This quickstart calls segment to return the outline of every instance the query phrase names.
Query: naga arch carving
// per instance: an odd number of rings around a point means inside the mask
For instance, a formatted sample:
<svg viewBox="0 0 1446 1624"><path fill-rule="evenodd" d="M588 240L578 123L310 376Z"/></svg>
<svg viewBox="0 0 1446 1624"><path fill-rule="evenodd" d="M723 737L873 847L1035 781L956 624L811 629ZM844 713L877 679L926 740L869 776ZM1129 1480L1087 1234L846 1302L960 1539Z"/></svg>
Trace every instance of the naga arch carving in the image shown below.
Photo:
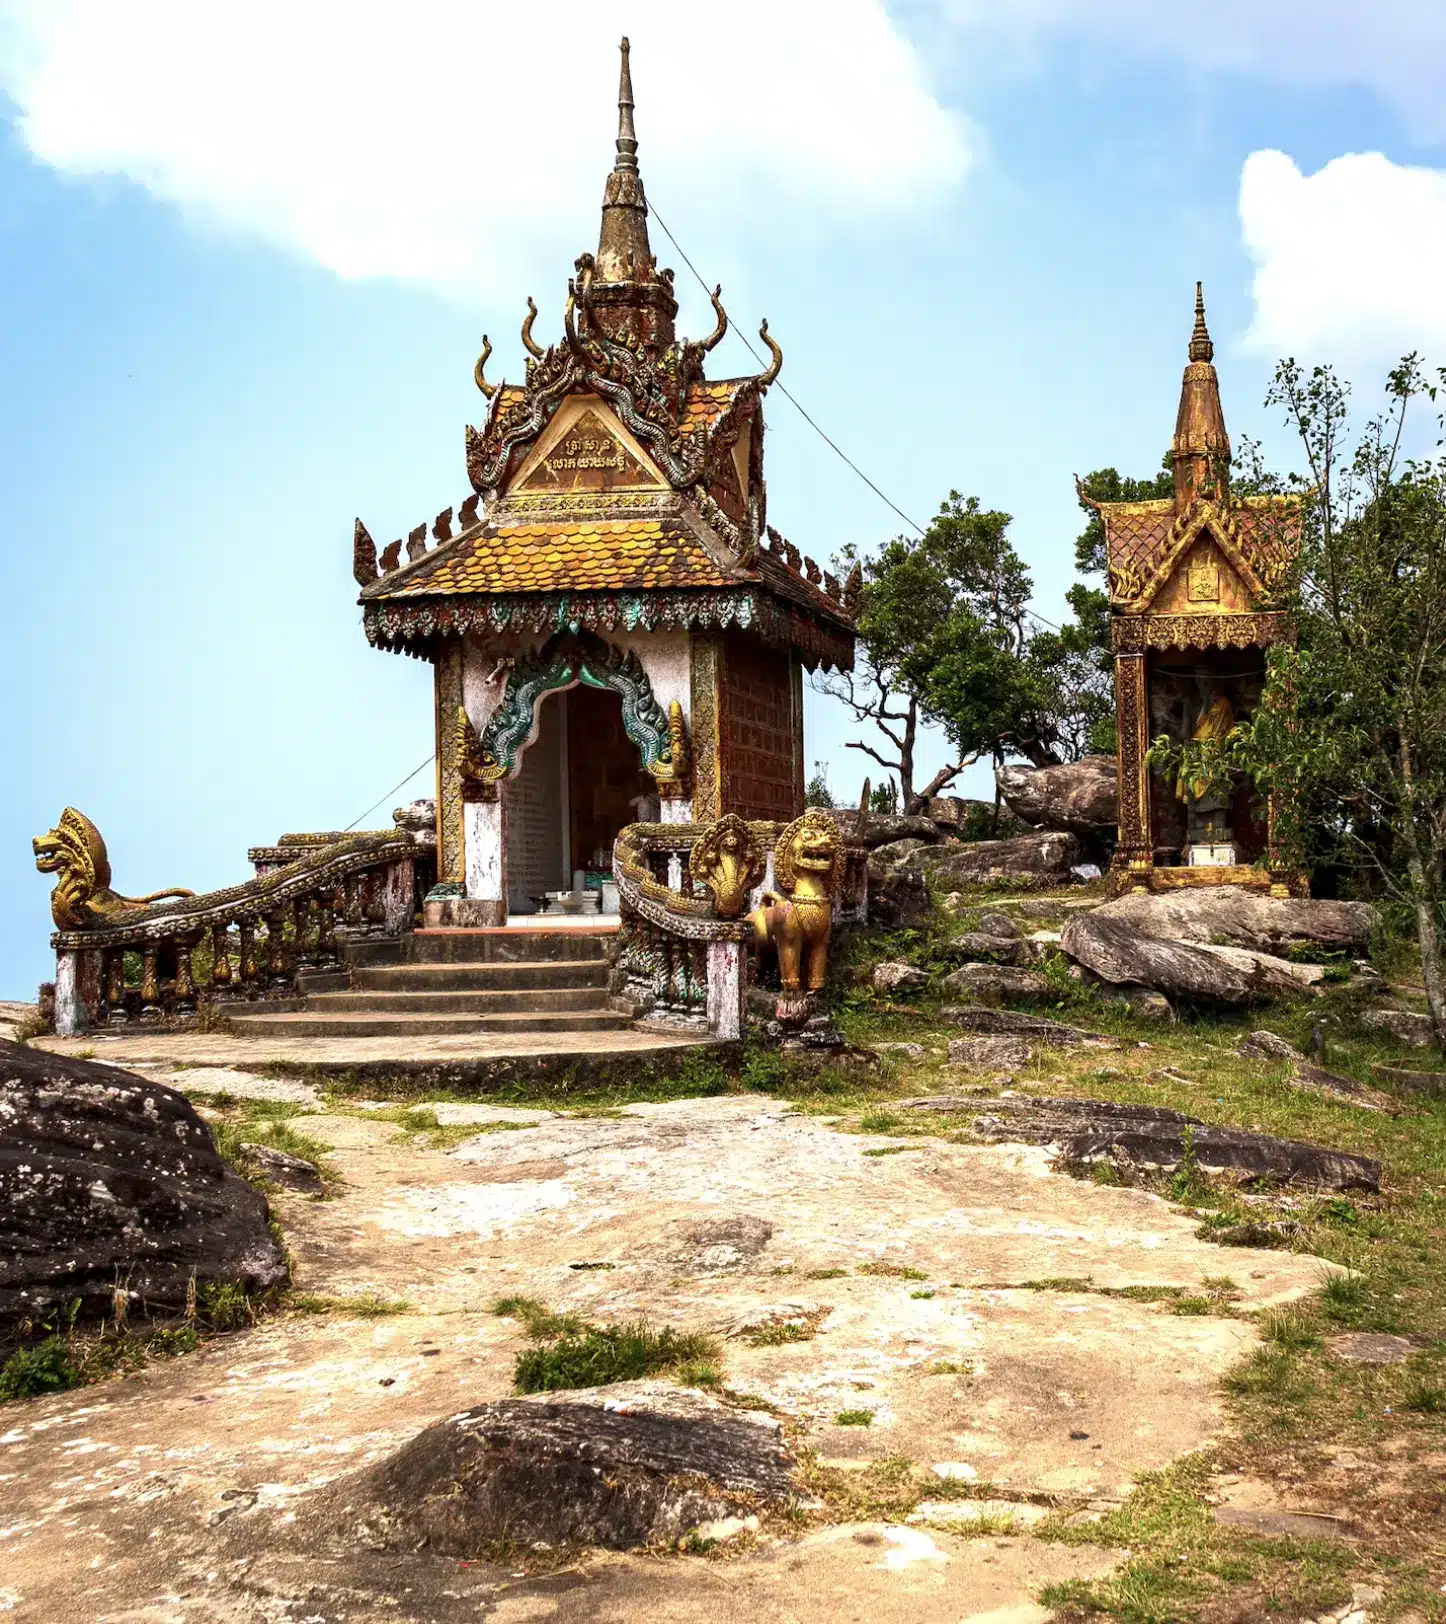
<svg viewBox="0 0 1446 1624"><path fill-rule="evenodd" d="M515 664L509 674L502 700L479 734L462 708L458 713L456 740L457 763L463 778L487 790L516 775L523 752L536 735L539 703L550 693L564 690L578 683L619 694L624 729L639 751L643 767L654 777L665 797L685 793L689 764L686 731L681 705L675 700L664 711L635 652L617 647L591 634L563 632L553 637L538 651Z"/></svg>

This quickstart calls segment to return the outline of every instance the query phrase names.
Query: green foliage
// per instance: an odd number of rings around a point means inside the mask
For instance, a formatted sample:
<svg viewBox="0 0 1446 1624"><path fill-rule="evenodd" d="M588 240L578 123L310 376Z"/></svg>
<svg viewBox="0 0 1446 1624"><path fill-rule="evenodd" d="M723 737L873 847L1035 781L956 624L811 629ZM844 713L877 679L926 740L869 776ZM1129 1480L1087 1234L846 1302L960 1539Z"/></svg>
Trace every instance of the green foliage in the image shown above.
<svg viewBox="0 0 1446 1624"><path fill-rule="evenodd" d="M1413 355L1389 374L1384 411L1352 437L1348 387L1326 366L1307 373L1294 360L1279 364L1269 397L1296 430L1310 470L1296 490L1303 516L1299 561L1281 586L1299 627L1299 646L1270 650L1266 689L1234 752L1260 791L1275 792L1277 843L1292 860L1329 865L1409 909L1420 942L1427 995L1438 1030L1446 1033L1446 997L1440 963L1440 932L1446 920L1446 654L1439 630L1446 617L1446 456L1409 461L1402 454L1403 435L1415 401L1436 399L1438 385L1428 380ZM1267 522L1290 522L1281 508Z"/></svg>
<svg viewBox="0 0 1446 1624"><path fill-rule="evenodd" d="M659 1330L640 1320L619 1325L586 1327L579 1333L563 1335L554 1341L519 1353L515 1368L515 1389L520 1393L585 1388L644 1378L662 1372L686 1367L695 1372L703 1364L716 1371L717 1342L702 1332L680 1332L668 1326Z"/></svg>
<svg viewBox="0 0 1446 1624"><path fill-rule="evenodd" d="M595 1325L574 1314L555 1314L535 1297L511 1296L495 1300L490 1309L494 1315L520 1320L536 1346L518 1354L513 1375L517 1392L524 1393L602 1386L670 1371L687 1386L718 1385L721 1381L717 1362L721 1354L716 1340L704 1333L655 1328L643 1320L604 1326Z"/></svg>
<svg viewBox="0 0 1446 1624"><path fill-rule="evenodd" d="M0 1400L12 1400L68 1390L80 1383L81 1375L73 1360L68 1339L62 1335L52 1334L37 1342L15 1350L0 1369Z"/></svg>
<svg viewBox="0 0 1446 1624"><path fill-rule="evenodd" d="M898 782L891 777L871 787L870 810L876 814L892 816L898 814L900 807Z"/></svg>
<svg viewBox="0 0 1446 1624"><path fill-rule="evenodd" d="M841 1427L866 1427L871 1426L875 1412L868 1409L857 1408L840 1411L835 1417L835 1424Z"/></svg>
<svg viewBox="0 0 1446 1624"><path fill-rule="evenodd" d="M210 1328L217 1331L234 1330L254 1318L252 1306L244 1287L233 1281L214 1280L200 1287L197 1293L198 1314Z"/></svg>
<svg viewBox="0 0 1446 1624"><path fill-rule="evenodd" d="M827 765L823 760L814 762L814 772L807 785L805 793L805 805L830 809L834 808L836 804L829 786L827 776Z"/></svg>

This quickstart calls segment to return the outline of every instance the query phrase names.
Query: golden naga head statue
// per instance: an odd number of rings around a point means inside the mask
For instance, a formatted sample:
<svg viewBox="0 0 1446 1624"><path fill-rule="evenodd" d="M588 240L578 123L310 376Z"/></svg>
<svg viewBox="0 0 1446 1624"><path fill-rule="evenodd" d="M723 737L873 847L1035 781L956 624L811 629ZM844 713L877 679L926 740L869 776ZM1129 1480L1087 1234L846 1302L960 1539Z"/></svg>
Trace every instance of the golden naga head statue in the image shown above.
<svg viewBox="0 0 1446 1624"><path fill-rule="evenodd" d="M689 876L711 892L718 918L738 918L744 910L749 890L760 882L766 870L766 857L756 836L745 820L734 814L727 814L708 827L693 847L689 859Z"/></svg>
<svg viewBox="0 0 1446 1624"><path fill-rule="evenodd" d="M41 872L59 875L51 900L52 919L59 930L82 930L111 924L164 897L189 897L195 893L178 887L139 898L121 897L111 889L111 871L105 842L94 824L76 809L67 806L55 828L32 841L36 867Z"/></svg>
<svg viewBox="0 0 1446 1624"><path fill-rule="evenodd" d="M810 807L804 814L786 827L779 837L774 850L774 877L782 891L801 896L830 896L837 890L843 868L844 850L837 823L826 810Z"/></svg>

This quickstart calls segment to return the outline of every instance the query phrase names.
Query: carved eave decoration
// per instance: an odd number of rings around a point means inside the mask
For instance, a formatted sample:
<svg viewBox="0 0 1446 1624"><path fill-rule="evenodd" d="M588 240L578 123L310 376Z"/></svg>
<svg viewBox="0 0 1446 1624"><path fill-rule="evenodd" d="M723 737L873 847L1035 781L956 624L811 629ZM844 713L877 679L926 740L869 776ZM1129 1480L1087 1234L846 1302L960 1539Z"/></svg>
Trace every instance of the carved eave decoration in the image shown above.
<svg viewBox="0 0 1446 1624"><path fill-rule="evenodd" d="M851 629L782 601L758 584L717 589L521 594L474 594L365 602L362 621L372 646L425 659L433 659L436 646L443 639L470 636L491 640L510 635L523 637L590 630L603 635L631 631L750 631L776 646L795 649L806 668L853 669L854 639Z"/></svg>

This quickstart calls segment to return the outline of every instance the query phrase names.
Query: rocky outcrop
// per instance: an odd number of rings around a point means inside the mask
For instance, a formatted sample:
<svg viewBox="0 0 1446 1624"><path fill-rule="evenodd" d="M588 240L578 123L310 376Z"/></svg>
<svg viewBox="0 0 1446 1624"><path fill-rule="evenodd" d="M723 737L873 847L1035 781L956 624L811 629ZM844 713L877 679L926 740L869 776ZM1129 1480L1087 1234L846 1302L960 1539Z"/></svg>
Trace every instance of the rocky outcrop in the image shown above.
<svg viewBox="0 0 1446 1624"><path fill-rule="evenodd" d="M1435 1030L1430 1015L1421 1012L1389 1009L1376 1009L1363 1012L1360 1019L1362 1025L1387 1033L1401 1042L1414 1047L1426 1048L1436 1045Z"/></svg>
<svg viewBox="0 0 1446 1624"><path fill-rule="evenodd" d="M0 1042L0 1322L47 1315L79 1299L82 1312L111 1312L118 1282L137 1303L180 1310L186 1302L189 1283L234 1282L258 1292L285 1282L287 1265L269 1230L267 1202L258 1190L232 1172L216 1151L208 1128L185 1098L175 1090L106 1065Z"/></svg>
<svg viewBox="0 0 1446 1624"><path fill-rule="evenodd" d="M1069 1025L1034 1015L979 1006L947 1006L939 1012L943 1020L960 1029L979 1034L1019 1036L1043 1044L1069 1047L1090 1043L1106 1046L1115 1046L1112 1041Z"/></svg>
<svg viewBox="0 0 1446 1624"><path fill-rule="evenodd" d="M948 1044L948 1061L950 1065L973 1070L994 1072L1020 1070L1029 1063L1031 1053L1027 1040L1018 1036L998 1035L951 1039Z"/></svg>
<svg viewBox="0 0 1446 1624"><path fill-rule="evenodd" d="M928 880L920 867L908 862L892 864L878 862L876 853L870 855L868 875L868 922L885 929L912 928L922 923L931 912L932 904Z"/></svg>
<svg viewBox="0 0 1446 1624"><path fill-rule="evenodd" d="M1158 893L1132 892L1094 909L1093 918L1119 921L1140 934L1158 939L1221 944L1281 956L1294 946L1308 946L1330 951L1361 951L1367 947L1378 915L1370 904L1324 900L1275 898L1230 885Z"/></svg>
<svg viewBox="0 0 1446 1624"><path fill-rule="evenodd" d="M1067 831L1090 839L1114 833L1118 816L1118 775L1115 757L1098 756L1063 765L1041 768L1020 765L1002 766L996 770L996 782L1007 807L1025 823L1036 828Z"/></svg>
<svg viewBox="0 0 1446 1624"><path fill-rule="evenodd" d="M871 978L872 989L876 992L885 994L921 990L928 986L929 977L923 970L900 961L888 961L875 966Z"/></svg>
<svg viewBox="0 0 1446 1624"><path fill-rule="evenodd" d="M1392 1097L1354 1079L1328 1070L1301 1059L1293 1062L1288 1075L1292 1086L1366 1109L1395 1114L1399 1113L1399 1104Z"/></svg>
<svg viewBox="0 0 1446 1624"><path fill-rule="evenodd" d="M991 935L982 931L962 933L950 939L948 946L950 952L970 960L1028 968L1041 964L1046 956L1046 944L1016 935L1012 937Z"/></svg>
<svg viewBox="0 0 1446 1624"><path fill-rule="evenodd" d="M1302 1053L1287 1040L1270 1030L1258 1029L1252 1031L1236 1043L1236 1053L1243 1058L1274 1061L1285 1060L1304 1060Z"/></svg>
<svg viewBox="0 0 1446 1624"><path fill-rule="evenodd" d="M1041 971L994 964L977 963L964 965L944 978L943 989L955 997L970 997L986 1003L1042 997L1048 995L1049 985Z"/></svg>
<svg viewBox="0 0 1446 1624"><path fill-rule="evenodd" d="M1008 839L946 845L924 859L932 877L942 890L1003 882L1023 888L1072 884L1071 868L1081 861L1080 844L1074 835L1061 832L1045 832Z"/></svg>
<svg viewBox="0 0 1446 1624"><path fill-rule="evenodd" d="M589 1546L623 1550L674 1543L701 1524L784 1504L794 1495L793 1460L777 1420L768 1414L736 1409L699 1392L655 1382L637 1382L534 1399L507 1399L466 1410L426 1429L381 1464L333 1491L338 1519L367 1545L464 1557L523 1536L529 1545L564 1549Z"/></svg>
<svg viewBox="0 0 1446 1624"><path fill-rule="evenodd" d="M1154 1172L1173 1172L1185 1158L1187 1141L1193 1162L1206 1172L1231 1174L1330 1189L1379 1190L1380 1164L1374 1160L1312 1144L1238 1129L1212 1126L1177 1111L1080 1099L992 1099L982 1112L979 1100L960 1099L954 1110L974 1116L973 1131L988 1139L1058 1145L1064 1163L1086 1164L1105 1158ZM936 1099L930 1108L937 1111L946 1108Z"/></svg>
<svg viewBox="0 0 1446 1624"><path fill-rule="evenodd" d="M927 817L896 814L869 814L860 834L858 811L835 810L832 815L846 839L853 844L861 844L871 851L879 847L910 839L931 845L943 841L948 831Z"/></svg>
<svg viewBox="0 0 1446 1624"><path fill-rule="evenodd" d="M1104 981L1117 985L1137 985L1195 1002L1239 1006L1302 992L1299 982L1257 961L1248 966L1230 962L1200 945L1186 941L1161 939L1142 934L1128 922L1109 916L1104 907L1073 918L1065 926L1060 943L1061 951Z"/></svg>

